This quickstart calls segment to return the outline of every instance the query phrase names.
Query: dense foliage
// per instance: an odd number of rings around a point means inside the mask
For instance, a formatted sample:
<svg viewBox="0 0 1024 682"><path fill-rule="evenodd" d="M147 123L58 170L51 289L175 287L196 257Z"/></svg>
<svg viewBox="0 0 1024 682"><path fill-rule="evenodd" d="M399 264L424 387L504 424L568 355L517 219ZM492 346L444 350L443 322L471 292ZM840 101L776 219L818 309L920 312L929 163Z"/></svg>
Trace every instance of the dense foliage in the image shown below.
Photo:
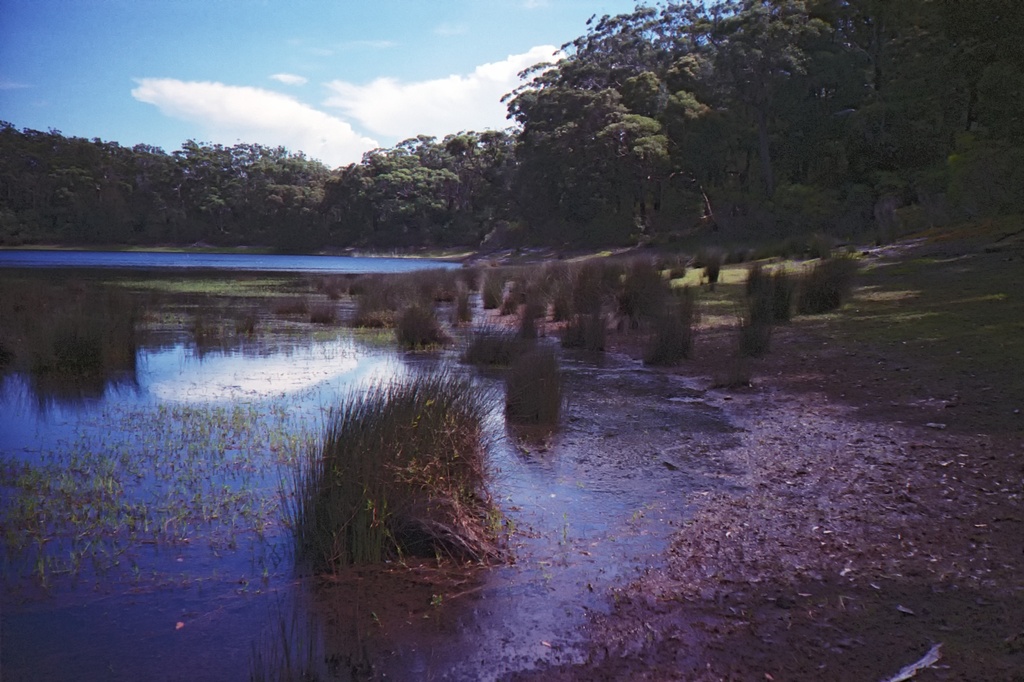
<svg viewBox="0 0 1024 682"><path fill-rule="evenodd" d="M867 228L883 232L976 216L1024 211L1024 141L1024 4L1013 0L722 0L709 6L685 0L592 21L586 34L563 47L564 60L530 70L531 82L508 96L509 116L519 125L507 132L458 133L440 140L423 136L367 153L361 162L334 171L286 149L243 144L229 148L190 141L171 154L143 145L128 149L114 143L65 137L58 133L0 127L0 242L261 244L294 251L336 246L476 245L485 240L603 244L670 237L697 228L768 236L820 231L844 234Z"/></svg>

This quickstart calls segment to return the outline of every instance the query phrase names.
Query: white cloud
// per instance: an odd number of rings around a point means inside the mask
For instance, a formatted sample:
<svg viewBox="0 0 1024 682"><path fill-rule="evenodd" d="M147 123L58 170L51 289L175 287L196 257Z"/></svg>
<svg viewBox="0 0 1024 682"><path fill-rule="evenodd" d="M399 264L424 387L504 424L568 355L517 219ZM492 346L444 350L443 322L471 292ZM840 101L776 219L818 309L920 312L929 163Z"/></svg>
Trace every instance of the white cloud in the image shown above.
<svg viewBox="0 0 1024 682"><path fill-rule="evenodd" d="M480 65L469 75L452 75L445 78L407 83L391 78L379 78L363 86L339 80L326 84L333 93L324 104L337 109L372 133L400 140L422 134L440 137L463 130L503 129L509 126L506 107L499 98L521 85L517 73L539 62L552 60L557 48L550 46L538 46L523 54L512 55L502 61Z"/></svg>
<svg viewBox="0 0 1024 682"><path fill-rule="evenodd" d="M11 90L26 89L31 87L30 85L23 83L8 80L4 79L0 79L0 90Z"/></svg>
<svg viewBox="0 0 1024 682"><path fill-rule="evenodd" d="M311 107L289 96L259 88L232 86L216 82L193 82L161 78L143 78L136 81L139 86L130 91L136 100L154 105L166 116L202 125L204 139L221 144L232 145L239 141L276 146L282 145L293 151L300 151L331 166L339 166L359 160L364 152L379 146L375 140L357 134L347 122Z"/></svg>
<svg viewBox="0 0 1024 682"><path fill-rule="evenodd" d="M287 85L292 85L297 86L306 84L309 80L302 76L284 73L270 75L269 78Z"/></svg>

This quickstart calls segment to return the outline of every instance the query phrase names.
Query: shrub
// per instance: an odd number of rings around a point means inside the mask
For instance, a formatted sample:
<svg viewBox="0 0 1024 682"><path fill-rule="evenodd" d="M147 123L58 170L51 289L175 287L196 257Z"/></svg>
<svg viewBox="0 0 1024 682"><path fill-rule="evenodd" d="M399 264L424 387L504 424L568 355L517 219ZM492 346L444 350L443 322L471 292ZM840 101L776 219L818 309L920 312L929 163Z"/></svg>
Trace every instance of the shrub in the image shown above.
<svg viewBox="0 0 1024 682"><path fill-rule="evenodd" d="M562 405L562 382L558 362L554 351L548 348L538 348L523 354L513 362L506 380L506 390L505 413L508 420L515 423L552 426L558 423Z"/></svg>
<svg viewBox="0 0 1024 682"><path fill-rule="evenodd" d="M604 315L599 313L575 315L564 328L561 334L561 345L565 348L581 348L591 351L604 351L606 344L606 319Z"/></svg>
<svg viewBox="0 0 1024 682"><path fill-rule="evenodd" d="M514 360L530 348L531 344L512 333L489 328L478 330L463 355L463 361L473 364L482 365L510 366Z"/></svg>
<svg viewBox="0 0 1024 682"><path fill-rule="evenodd" d="M318 572L330 572L349 565L375 563L405 555L442 556L478 561L497 554L493 526L486 519L496 513L487 493L482 422L484 413L478 391L467 381L446 373L371 388L366 394L349 397L331 417L319 446L311 447L296 467L294 504L289 510L299 556Z"/></svg>
<svg viewBox="0 0 1024 682"><path fill-rule="evenodd" d="M825 260L831 257L835 244L834 238L828 235L820 233L812 235L807 244L807 254L808 258Z"/></svg>
<svg viewBox="0 0 1024 682"><path fill-rule="evenodd" d="M440 325L435 314L433 307L420 304L413 304L402 311L396 322L396 338L400 346L409 349L414 349L445 344L449 340Z"/></svg>
<svg viewBox="0 0 1024 682"><path fill-rule="evenodd" d="M662 313L654 318L652 334L644 353L644 364L669 366L677 364L682 360L691 357L694 334L694 327L698 319L696 302L690 287L685 287L669 301Z"/></svg>
<svg viewBox="0 0 1024 682"><path fill-rule="evenodd" d="M801 314L822 314L839 308L848 296L852 288L852 282L857 270L857 263L850 257L837 257L818 262L803 276L799 291L798 310Z"/></svg>

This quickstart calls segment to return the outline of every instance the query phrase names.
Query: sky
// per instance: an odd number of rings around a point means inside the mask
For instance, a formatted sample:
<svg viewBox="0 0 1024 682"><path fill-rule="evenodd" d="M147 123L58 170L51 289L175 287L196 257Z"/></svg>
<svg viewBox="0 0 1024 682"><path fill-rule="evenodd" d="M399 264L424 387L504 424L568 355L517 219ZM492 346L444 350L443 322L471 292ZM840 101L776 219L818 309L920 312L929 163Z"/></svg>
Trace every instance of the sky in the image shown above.
<svg viewBox="0 0 1024 682"><path fill-rule="evenodd" d="M147 0L0 0L0 119L20 129L57 130L68 136L98 138L128 146L147 143L173 152L188 140L229 145L241 142L285 147L336 167L359 161L364 152L422 134L439 137L464 130L502 129L511 125L500 97L520 84L516 74L535 63L553 60L557 47L585 33L590 16L631 12L636 0Z"/></svg>

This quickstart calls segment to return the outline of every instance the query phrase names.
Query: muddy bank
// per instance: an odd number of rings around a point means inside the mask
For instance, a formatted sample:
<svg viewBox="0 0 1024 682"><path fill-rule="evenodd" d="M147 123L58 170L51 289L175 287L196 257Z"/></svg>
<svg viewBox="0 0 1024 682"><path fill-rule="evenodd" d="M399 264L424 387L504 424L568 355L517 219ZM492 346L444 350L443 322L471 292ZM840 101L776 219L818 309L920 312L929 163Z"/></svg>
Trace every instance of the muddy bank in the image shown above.
<svg viewBox="0 0 1024 682"><path fill-rule="evenodd" d="M705 495L673 539L664 564L613 594L614 609L592 620L588 660L508 679L784 680L883 680L921 658L934 644L941 644L941 659L917 677L929 680L1024 680L1024 443L1019 422L995 385L956 378L924 356L888 352L835 338L818 322L779 330L771 356L753 363L754 387L733 393L709 392L709 401L720 400L739 431L738 441L718 453L724 468L733 472L732 487ZM680 370L706 385L727 368L728 334L705 333L694 368Z"/></svg>

